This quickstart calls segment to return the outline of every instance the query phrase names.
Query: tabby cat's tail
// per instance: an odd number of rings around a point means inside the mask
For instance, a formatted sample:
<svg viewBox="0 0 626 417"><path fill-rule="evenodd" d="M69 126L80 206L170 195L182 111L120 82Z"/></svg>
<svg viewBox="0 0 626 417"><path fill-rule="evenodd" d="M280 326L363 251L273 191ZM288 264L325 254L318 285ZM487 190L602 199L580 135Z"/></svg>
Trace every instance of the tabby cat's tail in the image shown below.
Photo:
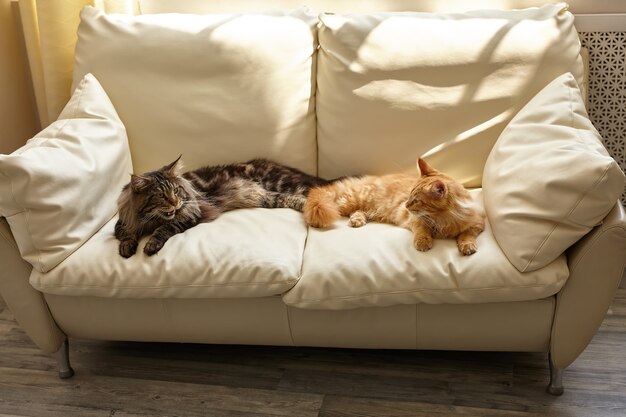
<svg viewBox="0 0 626 417"><path fill-rule="evenodd" d="M331 189L331 186L313 188L309 191L303 211L304 217L307 224L313 227L320 228L328 227L336 220L340 218L339 206L335 201L335 196Z"/></svg>

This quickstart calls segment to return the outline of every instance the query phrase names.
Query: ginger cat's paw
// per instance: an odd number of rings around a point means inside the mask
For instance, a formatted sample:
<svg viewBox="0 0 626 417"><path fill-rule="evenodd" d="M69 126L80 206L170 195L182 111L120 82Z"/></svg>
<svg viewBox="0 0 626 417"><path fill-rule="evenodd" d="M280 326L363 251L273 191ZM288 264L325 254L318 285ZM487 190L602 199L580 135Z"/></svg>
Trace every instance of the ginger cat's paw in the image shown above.
<svg viewBox="0 0 626 417"><path fill-rule="evenodd" d="M366 217L364 213L360 211L359 211L352 213L349 218L349 224L351 227L355 227L355 228L364 226L367 222L367 221Z"/></svg>
<svg viewBox="0 0 626 417"><path fill-rule="evenodd" d="M432 237L423 235L419 235L421 236L415 236L413 242L416 249L423 252L427 251L431 249L433 245L433 241Z"/></svg>
<svg viewBox="0 0 626 417"><path fill-rule="evenodd" d="M468 256L474 254L477 250L477 245L475 241L465 241L461 242L457 242L457 245L460 252L464 255Z"/></svg>

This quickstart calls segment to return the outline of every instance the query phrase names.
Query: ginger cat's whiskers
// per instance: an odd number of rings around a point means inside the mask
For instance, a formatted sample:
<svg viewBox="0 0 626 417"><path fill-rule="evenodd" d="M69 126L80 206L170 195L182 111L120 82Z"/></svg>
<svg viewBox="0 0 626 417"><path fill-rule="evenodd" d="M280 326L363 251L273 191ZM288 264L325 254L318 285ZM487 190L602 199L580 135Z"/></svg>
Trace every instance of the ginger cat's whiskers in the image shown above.
<svg viewBox="0 0 626 417"><path fill-rule="evenodd" d="M377 176L349 177L331 184L311 189L308 196L303 210L306 222L313 227L327 227L342 216L349 216L349 224L353 227L360 227L370 221L394 224L411 230L414 236L413 243L417 250L426 251L432 247L434 238L456 238L459 251L465 255L471 255L477 250L476 238L485 228L485 214L475 203L466 189L458 182L433 168L420 158L418 162L421 173L420 177L404 173Z"/></svg>

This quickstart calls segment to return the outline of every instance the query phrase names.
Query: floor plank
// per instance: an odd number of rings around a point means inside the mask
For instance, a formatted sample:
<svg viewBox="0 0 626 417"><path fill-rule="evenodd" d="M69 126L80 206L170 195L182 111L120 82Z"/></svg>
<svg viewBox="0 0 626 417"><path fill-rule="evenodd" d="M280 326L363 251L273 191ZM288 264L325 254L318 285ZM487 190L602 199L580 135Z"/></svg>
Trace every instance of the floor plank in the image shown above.
<svg viewBox="0 0 626 417"><path fill-rule="evenodd" d="M49 372L10 368L0 368L0 409L12 412L24 412L24 396L28 395L28 408L40 407L35 416L57 416L56 411L49 411L55 408L69 409L99 411L121 410L126 413L137 415L166 415L205 416L210 411L211 415L230 416L317 416L322 400L321 396L312 394L279 392L275 390L262 390L212 385L113 377L80 373L70 380L59 380L53 372Z"/></svg>
<svg viewBox="0 0 626 417"><path fill-rule="evenodd" d="M586 350L565 373L565 394L558 398L544 392L549 375L546 354L468 352L366 350L150 343L133 343L72 340L70 350L76 376L68 381L57 379L55 358L40 351L23 332L8 309L0 305L0 417L62 417L231 416L358 417L381 416L397 417L446 416L451 415L497 417L504 416L591 416L622 417L626 415L626 289L620 289L598 333Z"/></svg>

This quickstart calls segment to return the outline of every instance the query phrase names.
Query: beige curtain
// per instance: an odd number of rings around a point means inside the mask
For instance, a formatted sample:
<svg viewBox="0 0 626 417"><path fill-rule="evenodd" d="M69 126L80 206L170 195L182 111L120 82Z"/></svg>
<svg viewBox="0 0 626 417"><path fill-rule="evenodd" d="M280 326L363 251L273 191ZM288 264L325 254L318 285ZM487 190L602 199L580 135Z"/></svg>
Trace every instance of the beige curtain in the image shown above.
<svg viewBox="0 0 626 417"><path fill-rule="evenodd" d="M138 14L138 0L19 0L19 7L38 113L42 128L55 121L63 108L70 98L75 45L80 10L87 5L96 6L108 13Z"/></svg>

